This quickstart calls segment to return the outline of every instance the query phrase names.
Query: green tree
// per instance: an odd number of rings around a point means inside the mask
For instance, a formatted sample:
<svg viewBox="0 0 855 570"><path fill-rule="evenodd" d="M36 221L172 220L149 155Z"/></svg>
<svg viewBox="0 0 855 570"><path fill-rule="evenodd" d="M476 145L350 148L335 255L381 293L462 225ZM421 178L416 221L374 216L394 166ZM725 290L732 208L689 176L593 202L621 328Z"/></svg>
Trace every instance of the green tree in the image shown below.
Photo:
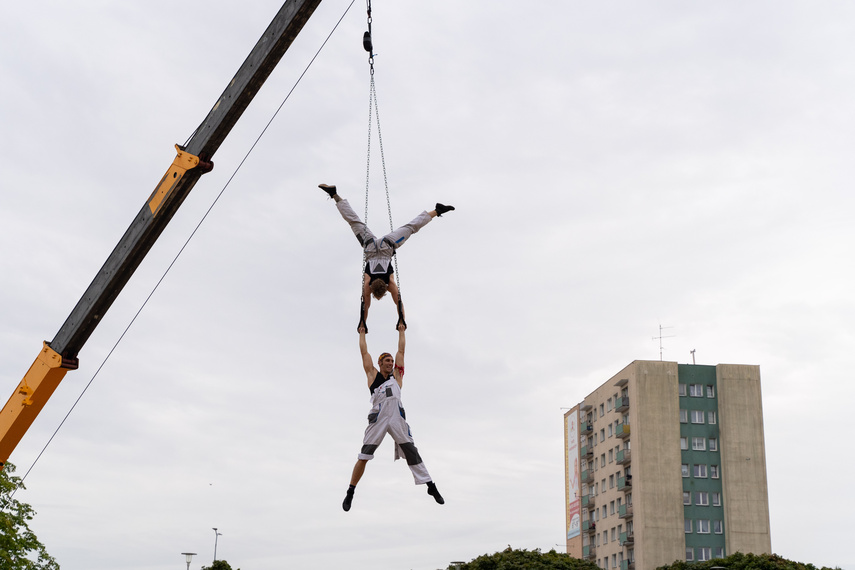
<svg viewBox="0 0 855 570"><path fill-rule="evenodd" d="M833 570L826 567L819 569L811 564L788 560L775 554L750 554L736 553L727 557L703 562L694 562L676 561L670 565L660 567L656 570L708 570L714 567L724 567L730 570Z"/></svg>
<svg viewBox="0 0 855 570"><path fill-rule="evenodd" d="M201 570L233 570L231 566L227 561L223 560L215 560L211 566L203 566Z"/></svg>
<svg viewBox="0 0 855 570"><path fill-rule="evenodd" d="M513 549L509 547L503 551L490 555L486 554L478 557L467 563L449 566L447 570L599 570L595 563L574 558L566 554L557 552L553 549L546 553L542 553L539 549L530 551L522 549Z"/></svg>
<svg viewBox="0 0 855 570"><path fill-rule="evenodd" d="M13 494L16 490L25 488L20 477L14 476L15 466L7 462L0 474L0 568L7 570L59 570L59 565L49 554L27 524L36 514L32 507L13 498Z"/></svg>

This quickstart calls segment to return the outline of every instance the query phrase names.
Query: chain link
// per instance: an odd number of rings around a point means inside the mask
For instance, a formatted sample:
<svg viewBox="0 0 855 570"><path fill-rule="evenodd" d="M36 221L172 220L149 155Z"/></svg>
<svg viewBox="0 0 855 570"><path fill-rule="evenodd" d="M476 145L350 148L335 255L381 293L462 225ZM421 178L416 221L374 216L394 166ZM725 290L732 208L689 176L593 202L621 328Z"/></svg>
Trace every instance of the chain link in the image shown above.
<svg viewBox="0 0 855 570"><path fill-rule="evenodd" d="M392 215L391 202L382 136L379 113L379 108L374 77L374 63L373 42L372 38L372 48L369 59L370 71L369 110L367 152L366 177L365 208L364 222L368 225L371 151L371 139L373 122L376 117L378 142L380 150L382 170L387 204L387 209L390 232L394 230L394 224ZM401 286L400 275L398 269L397 256L393 256L394 269L397 276L397 283L400 295ZM370 0L367 0L368 26L368 33L370 38L372 21ZM363 263L363 268L366 261L364 254Z"/></svg>

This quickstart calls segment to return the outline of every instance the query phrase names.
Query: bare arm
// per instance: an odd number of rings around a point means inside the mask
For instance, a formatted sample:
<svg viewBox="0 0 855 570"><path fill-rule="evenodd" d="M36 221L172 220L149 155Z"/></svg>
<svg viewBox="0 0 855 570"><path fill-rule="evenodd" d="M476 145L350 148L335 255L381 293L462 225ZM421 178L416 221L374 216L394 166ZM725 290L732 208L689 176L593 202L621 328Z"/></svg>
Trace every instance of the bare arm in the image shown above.
<svg viewBox="0 0 855 570"><path fill-rule="evenodd" d="M399 334L398 349L395 357L394 372L393 370L394 376L401 388L402 385L404 370L404 357L406 340L405 335L406 326L401 323L398 327Z"/></svg>
<svg viewBox="0 0 855 570"><path fill-rule="evenodd" d="M370 387L377 372L375 367L374 367L372 358L368 351L367 346L366 335L364 327L359 327L359 346L364 370L366 374L368 386Z"/></svg>

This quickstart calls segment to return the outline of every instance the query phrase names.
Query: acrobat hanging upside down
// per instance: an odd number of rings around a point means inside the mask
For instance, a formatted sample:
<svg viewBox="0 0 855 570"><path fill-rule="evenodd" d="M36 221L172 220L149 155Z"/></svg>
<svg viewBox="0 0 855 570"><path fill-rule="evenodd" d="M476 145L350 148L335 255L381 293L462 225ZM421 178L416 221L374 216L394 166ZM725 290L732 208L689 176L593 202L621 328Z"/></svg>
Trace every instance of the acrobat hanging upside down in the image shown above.
<svg viewBox="0 0 855 570"><path fill-rule="evenodd" d="M366 322L371 296L378 300L385 296L387 290L398 308L399 318L396 328L402 324L406 327L404 319L403 307L395 280L391 261L397 250L413 234L417 232L434 218L455 209L454 207L437 203L432 211L424 211L411 221L379 239L373 233L354 211L346 199L341 198L337 193L335 185L320 184L319 187L333 199L342 217L347 221L364 251L366 263L364 271L361 318L358 328L363 327L367 330Z"/></svg>

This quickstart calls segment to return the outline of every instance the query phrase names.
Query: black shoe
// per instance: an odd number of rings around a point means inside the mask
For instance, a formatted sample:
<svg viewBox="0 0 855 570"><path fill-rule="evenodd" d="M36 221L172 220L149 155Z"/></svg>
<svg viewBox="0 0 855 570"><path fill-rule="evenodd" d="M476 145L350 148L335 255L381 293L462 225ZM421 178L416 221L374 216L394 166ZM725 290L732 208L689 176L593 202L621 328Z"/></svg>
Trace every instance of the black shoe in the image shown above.
<svg viewBox="0 0 855 570"><path fill-rule="evenodd" d="M342 508L346 512L350 510L354 494L354 489L351 488L347 490L346 496L342 504Z"/></svg>
<svg viewBox="0 0 855 570"><path fill-rule="evenodd" d="M334 185L320 184L319 187L320 188L329 195L330 198L333 198L336 194L336 186Z"/></svg>
<svg viewBox="0 0 855 570"><path fill-rule="evenodd" d="M441 203L436 203L435 209L438 217L441 217L441 215L449 211L452 211L456 209L453 206L440 204Z"/></svg>
<svg viewBox="0 0 855 570"><path fill-rule="evenodd" d="M440 494L435 484L431 481L427 483L428 490L427 488L427 493L432 496L433 496L436 502L441 505L445 502L443 498Z"/></svg>

